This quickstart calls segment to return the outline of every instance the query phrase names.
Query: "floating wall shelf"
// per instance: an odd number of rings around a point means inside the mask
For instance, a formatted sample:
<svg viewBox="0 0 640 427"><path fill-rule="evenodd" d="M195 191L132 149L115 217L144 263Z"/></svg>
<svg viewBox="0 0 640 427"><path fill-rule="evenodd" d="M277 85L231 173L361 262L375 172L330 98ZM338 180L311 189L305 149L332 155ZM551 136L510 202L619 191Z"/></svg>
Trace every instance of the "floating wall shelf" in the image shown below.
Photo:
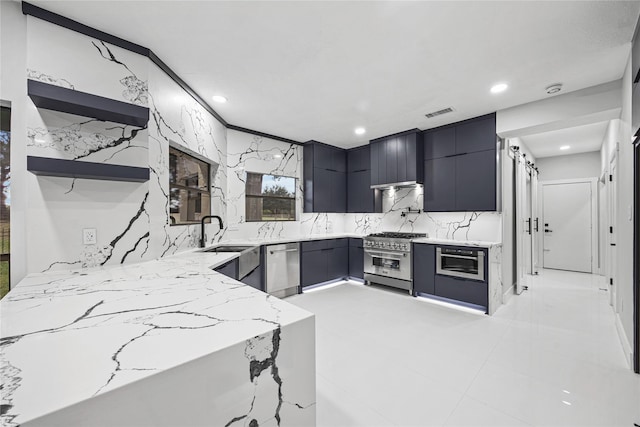
<svg viewBox="0 0 640 427"><path fill-rule="evenodd" d="M27 156L27 170L36 175L43 176L64 177L115 181L144 182L149 180L149 169L145 168L119 165L69 160L31 156Z"/></svg>
<svg viewBox="0 0 640 427"><path fill-rule="evenodd" d="M36 106L40 108L94 118L99 120L144 127L149 119L149 109L144 107L91 94L28 79L28 94Z"/></svg>

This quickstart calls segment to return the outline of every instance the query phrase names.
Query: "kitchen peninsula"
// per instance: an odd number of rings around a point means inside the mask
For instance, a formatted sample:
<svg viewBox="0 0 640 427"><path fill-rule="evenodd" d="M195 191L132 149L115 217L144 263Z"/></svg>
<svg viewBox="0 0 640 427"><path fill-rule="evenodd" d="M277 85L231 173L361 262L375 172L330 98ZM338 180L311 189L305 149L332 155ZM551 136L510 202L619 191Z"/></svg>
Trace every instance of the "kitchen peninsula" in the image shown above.
<svg viewBox="0 0 640 427"><path fill-rule="evenodd" d="M312 314L215 272L211 269L233 258L236 254L189 252L159 260L127 265L71 271L56 271L28 276L0 302L3 317L0 366L3 386L1 420L5 426L100 425L172 426L179 425L244 425L256 420L261 426L270 420L282 426L315 425L315 320Z"/></svg>

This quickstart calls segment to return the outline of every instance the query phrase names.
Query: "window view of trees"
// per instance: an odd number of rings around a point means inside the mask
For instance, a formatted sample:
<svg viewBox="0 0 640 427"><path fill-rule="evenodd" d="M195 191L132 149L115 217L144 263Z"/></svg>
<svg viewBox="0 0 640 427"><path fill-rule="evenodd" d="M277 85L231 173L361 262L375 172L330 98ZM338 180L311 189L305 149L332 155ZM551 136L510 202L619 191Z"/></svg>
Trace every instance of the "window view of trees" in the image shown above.
<svg viewBox="0 0 640 427"><path fill-rule="evenodd" d="M170 186L170 217L172 225L196 223L200 221L202 217L211 213L210 176L210 165L190 155L170 147L169 158Z"/></svg>
<svg viewBox="0 0 640 427"><path fill-rule="evenodd" d="M277 176L257 173L247 173L245 192L246 198L246 221L295 221L295 207L296 179L292 177Z"/></svg>
<svg viewBox="0 0 640 427"><path fill-rule="evenodd" d="M1 187L0 196L0 299L9 291L10 285L10 203L10 194L9 190L10 186L10 109L6 107L1 107L0 112L0 183Z"/></svg>

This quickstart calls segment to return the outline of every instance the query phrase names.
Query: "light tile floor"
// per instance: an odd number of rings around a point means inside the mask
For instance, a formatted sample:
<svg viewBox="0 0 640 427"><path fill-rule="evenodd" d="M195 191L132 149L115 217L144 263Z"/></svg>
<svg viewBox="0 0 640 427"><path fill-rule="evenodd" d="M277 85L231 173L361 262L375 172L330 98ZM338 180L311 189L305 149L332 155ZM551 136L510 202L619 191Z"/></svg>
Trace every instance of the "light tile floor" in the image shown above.
<svg viewBox="0 0 640 427"><path fill-rule="evenodd" d="M351 282L291 297L286 300L316 314L317 354L317 418L318 426L560 426L632 426L640 421L640 377L627 368L615 327L614 318L603 277L544 269L539 276L534 277L528 291L513 298L492 317L439 306L394 290Z"/></svg>

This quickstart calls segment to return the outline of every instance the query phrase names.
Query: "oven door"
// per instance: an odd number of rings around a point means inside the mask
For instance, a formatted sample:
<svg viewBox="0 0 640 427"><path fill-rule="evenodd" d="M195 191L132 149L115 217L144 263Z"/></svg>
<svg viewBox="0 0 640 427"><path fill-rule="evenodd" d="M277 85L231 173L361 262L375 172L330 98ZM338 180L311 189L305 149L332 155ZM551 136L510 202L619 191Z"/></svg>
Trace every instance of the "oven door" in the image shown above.
<svg viewBox="0 0 640 427"><path fill-rule="evenodd" d="M460 250L438 247L436 250L436 274L465 278L474 280L485 281L484 260L484 252L481 250Z"/></svg>
<svg viewBox="0 0 640 427"><path fill-rule="evenodd" d="M364 272L381 276L394 278L409 281L411 280L411 270L409 253L405 252L399 252L370 249L364 248Z"/></svg>

